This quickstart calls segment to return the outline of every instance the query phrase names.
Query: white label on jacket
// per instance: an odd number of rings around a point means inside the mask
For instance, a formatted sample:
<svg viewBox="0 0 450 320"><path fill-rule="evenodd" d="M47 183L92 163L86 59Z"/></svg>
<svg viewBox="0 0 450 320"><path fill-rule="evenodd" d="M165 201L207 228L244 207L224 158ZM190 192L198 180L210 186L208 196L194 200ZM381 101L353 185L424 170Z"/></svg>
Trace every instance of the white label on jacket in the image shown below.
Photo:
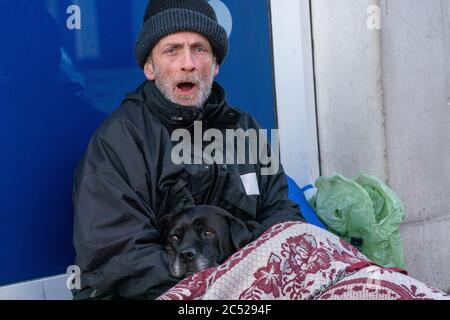
<svg viewBox="0 0 450 320"><path fill-rule="evenodd" d="M255 195L259 196L260 194L257 178L256 173L248 173L250 174L241 175L240 177L243 185L246 191L247 195Z"/></svg>

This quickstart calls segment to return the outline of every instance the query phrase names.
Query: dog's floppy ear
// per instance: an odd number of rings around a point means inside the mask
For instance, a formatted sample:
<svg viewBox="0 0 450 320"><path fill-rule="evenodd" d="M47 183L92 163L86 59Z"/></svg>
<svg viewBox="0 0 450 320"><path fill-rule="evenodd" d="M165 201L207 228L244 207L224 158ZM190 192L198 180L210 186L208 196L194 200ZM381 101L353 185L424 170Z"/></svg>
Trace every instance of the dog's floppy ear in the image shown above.
<svg viewBox="0 0 450 320"><path fill-rule="evenodd" d="M248 229L245 223L244 222L233 217L234 218L229 220L230 226L230 232L232 243L236 250L238 250L243 247L247 244L252 240L252 234Z"/></svg>
<svg viewBox="0 0 450 320"><path fill-rule="evenodd" d="M222 211L221 214L226 217L229 225L231 241L235 250L238 250L243 247L247 244L252 240L252 234L249 230L244 222L227 212Z"/></svg>
<svg viewBox="0 0 450 320"><path fill-rule="evenodd" d="M223 216L227 221L229 226L230 232L230 236L232 244L235 250L238 250L243 247L247 244L252 240L253 236L246 224L241 220L237 218L227 211L219 207L213 207L213 206L209 208L214 208L215 212Z"/></svg>
<svg viewBox="0 0 450 320"><path fill-rule="evenodd" d="M157 224L157 226L158 230L163 237L165 237L166 236L170 226L172 223L175 214L166 214L164 215L158 219Z"/></svg>

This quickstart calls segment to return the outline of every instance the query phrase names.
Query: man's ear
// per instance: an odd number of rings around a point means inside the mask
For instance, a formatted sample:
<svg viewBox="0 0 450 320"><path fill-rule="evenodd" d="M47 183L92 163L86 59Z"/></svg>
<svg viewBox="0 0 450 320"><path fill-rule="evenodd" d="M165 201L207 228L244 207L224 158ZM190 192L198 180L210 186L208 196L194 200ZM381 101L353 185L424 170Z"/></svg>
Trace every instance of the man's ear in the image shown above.
<svg viewBox="0 0 450 320"><path fill-rule="evenodd" d="M220 68L219 63L218 65L217 60L215 63L214 76L215 77L219 74Z"/></svg>
<svg viewBox="0 0 450 320"><path fill-rule="evenodd" d="M145 65L144 66L144 73L147 79L151 81L155 80L155 75L153 63L151 59L148 59Z"/></svg>

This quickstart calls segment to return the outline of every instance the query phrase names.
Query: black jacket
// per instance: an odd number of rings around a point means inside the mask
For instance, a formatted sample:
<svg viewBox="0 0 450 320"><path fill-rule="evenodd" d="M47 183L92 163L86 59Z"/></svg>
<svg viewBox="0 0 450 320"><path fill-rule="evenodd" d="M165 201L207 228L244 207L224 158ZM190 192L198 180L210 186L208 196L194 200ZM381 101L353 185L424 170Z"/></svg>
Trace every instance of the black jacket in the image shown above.
<svg viewBox="0 0 450 320"><path fill-rule="evenodd" d="M215 82L212 93L204 108L188 108L177 105L164 98L153 82L146 81L132 94L128 95L121 105L102 125L93 136L87 150L75 173L73 196L75 214L74 229L74 243L77 255L76 264L82 269L81 290L73 290L75 299L96 298L155 298L180 281L169 274L157 221L165 214L174 212L187 206L206 204L220 206L251 225L256 221L263 227L254 230L254 238L274 224L290 220L303 220L297 205L287 199L287 185L284 173L281 167L277 174L265 176L260 174L261 165L243 164L221 165L189 164L175 165L171 159L172 146L177 142L171 142L171 134L175 129L186 128L192 130L194 121L203 121L203 130L214 128L221 130L241 128L245 130L250 128L259 129L258 124L251 116L227 105L223 89ZM239 176L256 172L260 195L247 195Z"/></svg>

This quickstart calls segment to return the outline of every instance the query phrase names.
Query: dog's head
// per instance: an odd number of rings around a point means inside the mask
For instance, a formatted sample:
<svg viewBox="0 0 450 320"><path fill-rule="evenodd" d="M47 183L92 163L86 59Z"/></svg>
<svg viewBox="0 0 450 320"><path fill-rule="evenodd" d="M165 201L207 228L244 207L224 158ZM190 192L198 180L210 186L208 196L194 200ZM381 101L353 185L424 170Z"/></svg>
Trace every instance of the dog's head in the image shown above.
<svg viewBox="0 0 450 320"><path fill-rule="evenodd" d="M165 248L168 254L170 271L176 278L182 278L211 267L217 266L223 262L232 254L250 241L252 235L244 223L236 218L226 211L220 208L212 206L199 206L171 215L165 216L159 223L165 242Z"/></svg>

